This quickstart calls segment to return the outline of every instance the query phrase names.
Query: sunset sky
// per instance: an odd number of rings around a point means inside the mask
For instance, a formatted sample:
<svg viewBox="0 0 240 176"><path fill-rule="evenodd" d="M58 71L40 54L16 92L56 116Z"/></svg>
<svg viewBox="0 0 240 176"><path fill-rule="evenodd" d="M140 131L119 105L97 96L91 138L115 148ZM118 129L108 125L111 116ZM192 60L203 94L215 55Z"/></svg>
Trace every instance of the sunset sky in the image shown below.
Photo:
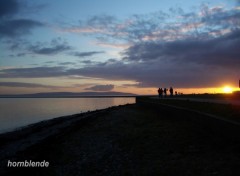
<svg viewBox="0 0 240 176"><path fill-rule="evenodd" d="M160 0L66 0L0 0L0 94L13 94L47 92L66 92L110 91L126 92L140 94L156 94L157 87L168 87L173 86L176 90L186 93L214 93L221 92L220 88L228 85L236 89L240 78L240 0Z"/></svg>

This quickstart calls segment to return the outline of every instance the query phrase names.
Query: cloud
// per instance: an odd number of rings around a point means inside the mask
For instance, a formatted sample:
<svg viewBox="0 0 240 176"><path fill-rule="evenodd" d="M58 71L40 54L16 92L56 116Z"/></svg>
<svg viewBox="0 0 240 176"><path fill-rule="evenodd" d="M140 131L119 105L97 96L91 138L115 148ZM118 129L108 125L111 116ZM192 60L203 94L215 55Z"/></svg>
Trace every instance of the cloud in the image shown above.
<svg viewBox="0 0 240 176"><path fill-rule="evenodd" d="M43 55L55 55L61 53L65 53L63 52L69 51L73 49L73 47L69 45L67 41L59 37L53 39L49 42L38 42L32 43L29 41L28 41L21 39L12 39L5 41L5 44L8 45L8 48L13 51L22 51L17 54L13 55L10 56L20 57L22 56L31 54L32 55L36 54Z"/></svg>
<svg viewBox="0 0 240 176"><path fill-rule="evenodd" d="M69 76L82 76L92 78L99 78L111 80L129 80L137 82L136 87L156 87L163 86L186 87L212 87L226 83L230 83L234 84L239 78L240 70L239 72L240 65L239 56L240 54L238 49L240 38L239 31L236 31L219 38L201 41L192 41L186 40L169 42L164 44L154 42L150 42L139 44L128 49L125 54L126 56L124 60L120 61L111 59L105 62L99 63L93 63L89 66L82 68L68 69L64 67L47 67L25 68L5 69L0 71L0 77L5 78L9 77L16 78L60 77ZM137 57L134 53L138 53Z"/></svg>
<svg viewBox="0 0 240 176"><path fill-rule="evenodd" d="M97 15L90 17L87 21L88 26L90 26L94 27L98 26L98 28L104 28L112 26L116 21L116 18L115 17L110 15L105 15L106 14L102 15Z"/></svg>
<svg viewBox="0 0 240 176"><path fill-rule="evenodd" d="M194 11L186 12L180 8L171 8L167 13L160 11L143 15L133 15L125 19L118 19L112 16L100 15L92 17L75 25L64 27L62 31L73 33L77 33L85 35L91 35L95 36L99 44L111 45L115 44L116 45L128 42L128 45L148 41L170 41L188 39L192 39L213 38L218 37L235 30L239 29L240 19L240 11L234 8L228 9L220 6L210 7L204 4L199 7L192 10Z"/></svg>
<svg viewBox="0 0 240 176"><path fill-rule="evenodd" d="M4 69L0 70L0 77L3 78L40 78L53 77L68 76L68 73L66 72L66 68L61 66L62 67L58 66L60 67L42 67L24 68L16 68Z"/></svg>
<svg viewBox="0 0 240 176"><path fill-rule="evenodd" d="M223 8L225 7L218 6L211 8L210 8L207 6L203 6L201 12L201 21L206 25L211 28L212 27L216 28L217 26L221 28L222 29L230 28L234 29L238 29L239 27L240 17L240 13L239 10L235 9L232 9L228 10ZM211 32L211 29L210 30Z"/></svg>
<svg viewBox="0 0 240 176"><path fill-rule="evenodd" d="M138 40L142 37L146 35L157 27L156 24L162 22L163 16L163 12L159 13L157 17L153 17L155 16L151 14L150 17L141 16L135 15L128 19L124 20L126 21L122 21L112 16L102 15L93 16L85 21L81 21L79 24L67 27L64 28L63 31L73 33L78 33L86 35L94 35L102 42L106 43L106 40L110 39L114 41L117 41L114 39L121 39L129 41L133 41Z"/></svg>
<svg viewBox="0 0 240 176"><path fill-rule="evenodd" d="M100 91L110 91L114 89L114 85L95 85L97 86L90 87L85 89L85 90Z"/></svg>
<svg viewBox="0 0 240 176"><path fill-rule="evenodd" d="M4 78L9 77L31 78L40 77L79 76L112 80L128 80L136 82L136 87L157 87L161 86L188 87L212 87L226 83L230 83L234 84L239 78L240 70L240 59L239 61L240 52L238 48L240 45L240 30L236 30L217 38L204 39L200 40L188 40L188 39L165 42L144 42L136 44L125 51L123 59L121 60L110 59L105 62L96 62L94 63L87 61L86 62L91 65L80 68L52 67L20 68L15 68L4 69L0 71L0 77Z"/></svg>
<svg viewBox="0 0 240 176"><path fill-rule="evenodd" d="M62 40L61 38L57 38L55 39L51 39L53 40L49 43L51 44L47 43L38 42L37 44L33 45L32 45L28 48L32 53L46 55L52 55L56 54L69 50L73 49L71 48L73 47L69 46L67 42Z"/></svg>
<svg viewBox="0 0 240 176"><path fill-rule="evenodd" d="M98 46L110 48L121 49L126 49L131 46L129 45L131 44L123 43L116 43L102 42L96 42L98 43L93 43Z"/></svg>
<svg viewBox="0 0 240 176"><path fill-rule="evenodd" d="M84 61L80 61L80 63L87 64L93 64L94 62L90 60L82 60Z"/></svg>
<svg viewBox="0 0 240 176"><path fill-rule="evenodd" d="M23 35L30 34L30 33L33 28L40 27L44 26L45 25L41 22L35 20L29 19L22 19L17 17L17 15L25 8L21 8L23 7L21 3L20 5L20 1L14 0L1 0L0 3L0 39L4 37L13 38L19 37Z"/></svg>
<svg viewBox="0 0 240 176"><path fill-rule="evenodd" d="M0 82L0 87L15 87L30 88L52 88L54 89L59 88L61 87L47 85L39 84L32 83L16 82Z"/></svg>
<svg viewBox="0 0 240 176"><path fill-rule="evenodd" d="M214 86L229 82L233 84L239 79L238 77L240 73L240 59L239 61L240 52L238 48L240 45L240 30L236 30L217 38L188 40L188 39L165 42L143 42L136 44L125 51L125 58L121 61L99 63L94 66L77 69L68 70L69 74L113 80L129 80L137 82L136 87L157 87L162 85L180 87L214 87Z"/></svg>
<svg viewBox="0 0 240 176"><path fill-rule="evenodd" d="M80 23L78 26L69 26L69 32L72 27L80 29L96 29L91 31L90 35L96 35L96 39L105 40L98 43L113 43L117 40L123 43L127 42L132 45L122 52L122 60L109 60L105 62L94 62L86 60L80 63L90 64L82 68L52 67L20 68L4 69L0 71L0 77L6 78L11 77L22 78L26 78L75 76L113 80L130 80L136 82L135 87L166 87L170 86L179 87L214 87L223 83L230 83L234 84L239 78L240 72L240 62L239 58L240 54L239 48L240 42L239 12L234 9L225 9L222 7L211 7L204 6L197 12L186 13L180 9L172 9L168 14L161 12L145 15L136 15L124 20L120 20L105 16L95 17L89 20ZM70 49L67 43L58 41L51 45L42 43L34 45L31 49L32 53L55 54ZM72 53L81 57L95 55L97 51ZM87 89L96 89L104 85L90 87ZM57 48L60 44L67 47Z"/></svg>
<svg viewBox="0 0 240 176"><path fill-rule="evenodd" d="M240 29L231 33L221 37L212 39L202 40L197 39L193 40L179 40L168 42L160 43L152 42L148 42L137 44L131 47L124 52L126 56L124 59L128 61L137 61L137 62L141 61L146 62L151 60L168 61L179 63L188 63L199 64L207 66L212 65L226 67L236 67L240 66L240 62L239 58L240 52L237 48L240 44Z"/></svg>
<svg viewBox="0 0 240 176"><path fill-rule="evenodd" d="M74 62L62 62L57 64L61 65L76 65L76 63Z"/></svg>
<svg viewBox="0 0 240 176"><path fill-rule="evenodd" d="M2 18L10 16L18 12L19 8L19 4L17 0L0 0L0 18Z"/></svg>
<svg viewBox="0 0 240 176"><path fill-rule="evenodd" d="M62 30L65 32L78 33L86 34L84 35L90 34L94 34L99 33L109 35L112 33L109 29L115 27L114 25L115 25L117 19L113 16L107 15L95 15L97 16L93 16L84 21L79 20L78 23L79 24L68 26L70 27L66 27Z"/></svg>
<svg viewBox="0 0 240 176"><path fill-rule="evenodd" d="M47 64L55 64L57 62L53 61L48 61L43 63Z"/></svg>
<svg viewBox="0 0 240 176"><path fill-rule="evenodd" d="M87 57L99 54L106 53L103 51L92 51L90 52L78 52L70 53L74 56L76 56L81 58L82 57Z"/></svg>
<svg viewBox="0 0 240 176"><path fill-rule="evenodd" d="M100 65L88 67L77 69L68 70L68 73L75 75L81 75L86 77L99 78L110 80L128 80L138 82L137 87L155 87L162 86L187 87L214 87L217 85L228 82L233 83L238 79L239 72L236 67L236 69L223 68L207 66L200 66L192 64L182 64L153 61L155 62L140 63L136 63L122 64L118 63L106 65Z"/></svg>
<svg viewBox="0 0 240 176"><path fill-rule="evenodd" d="M15 37L26 34L29 34L31 29L36 28L34 27L39 27L44 26L44 24L40 22L32 20L26 19L14 19L12 20L0 21L0 38L3 37Z"/></svg>

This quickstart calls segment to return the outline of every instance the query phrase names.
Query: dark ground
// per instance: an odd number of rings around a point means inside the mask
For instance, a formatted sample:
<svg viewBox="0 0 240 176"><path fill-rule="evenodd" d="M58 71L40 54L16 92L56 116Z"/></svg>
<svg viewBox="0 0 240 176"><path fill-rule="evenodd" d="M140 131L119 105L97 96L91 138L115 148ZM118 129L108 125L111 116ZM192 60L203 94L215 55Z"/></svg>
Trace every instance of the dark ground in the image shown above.
<svg viewBox="0 0 240 176"><path fill-rule="evenodd" d="M47 139L8 159L12 161L24 161L26 160L39 161L45 160L50 162L49 168L6 168L7 162L1 166L2 170L2 175L65 175L70 176L79 175L83 176L94 175L114 176L123 175L150 175L173 176L233 176L240 175L240 141L238 137L234 138L228 138L227 129L222 129L227 135L223 135L215 131L213 126L202 123L195 119L201 118L202 115L165 107L152 108L136 105L127 105L110 109L98 116L73 126L53 137Z"/></svg>

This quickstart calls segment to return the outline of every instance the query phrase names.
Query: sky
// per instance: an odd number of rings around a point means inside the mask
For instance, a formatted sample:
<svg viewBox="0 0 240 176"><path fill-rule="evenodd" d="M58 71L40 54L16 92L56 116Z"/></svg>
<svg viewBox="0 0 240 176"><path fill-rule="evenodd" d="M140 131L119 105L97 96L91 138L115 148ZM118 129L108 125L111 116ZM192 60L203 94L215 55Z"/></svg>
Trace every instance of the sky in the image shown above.
<svg viewBox="0 0 240 176"><path fill-rule="evenodd" d="M222 92L220 88L227 85L237 90L240 70L240 0L183 0L179 1L175 0L125 0L121 1L117 0L50 0L0 0L0 94L16 94L44 92L75 92L98 91L114 91L141 94L156 94L158 87L172 87L176 90L183 93L215 93Z"/></svg>

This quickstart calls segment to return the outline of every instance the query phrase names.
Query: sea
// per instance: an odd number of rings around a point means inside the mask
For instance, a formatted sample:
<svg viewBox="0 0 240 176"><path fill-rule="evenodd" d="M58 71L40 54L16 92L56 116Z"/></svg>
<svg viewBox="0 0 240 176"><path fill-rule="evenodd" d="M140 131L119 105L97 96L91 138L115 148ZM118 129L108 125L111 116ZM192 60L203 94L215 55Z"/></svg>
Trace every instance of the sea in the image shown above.
<svg viewBox="0 0 240 176"><path fill-rule="evenodd" d="M70 115L96 110L103 109L114 106L129 104L135 103L135 97L110 97L104 98L100 98L0 98L0 133L8 132L31 124L50 119L62 116Z"/></svg>

